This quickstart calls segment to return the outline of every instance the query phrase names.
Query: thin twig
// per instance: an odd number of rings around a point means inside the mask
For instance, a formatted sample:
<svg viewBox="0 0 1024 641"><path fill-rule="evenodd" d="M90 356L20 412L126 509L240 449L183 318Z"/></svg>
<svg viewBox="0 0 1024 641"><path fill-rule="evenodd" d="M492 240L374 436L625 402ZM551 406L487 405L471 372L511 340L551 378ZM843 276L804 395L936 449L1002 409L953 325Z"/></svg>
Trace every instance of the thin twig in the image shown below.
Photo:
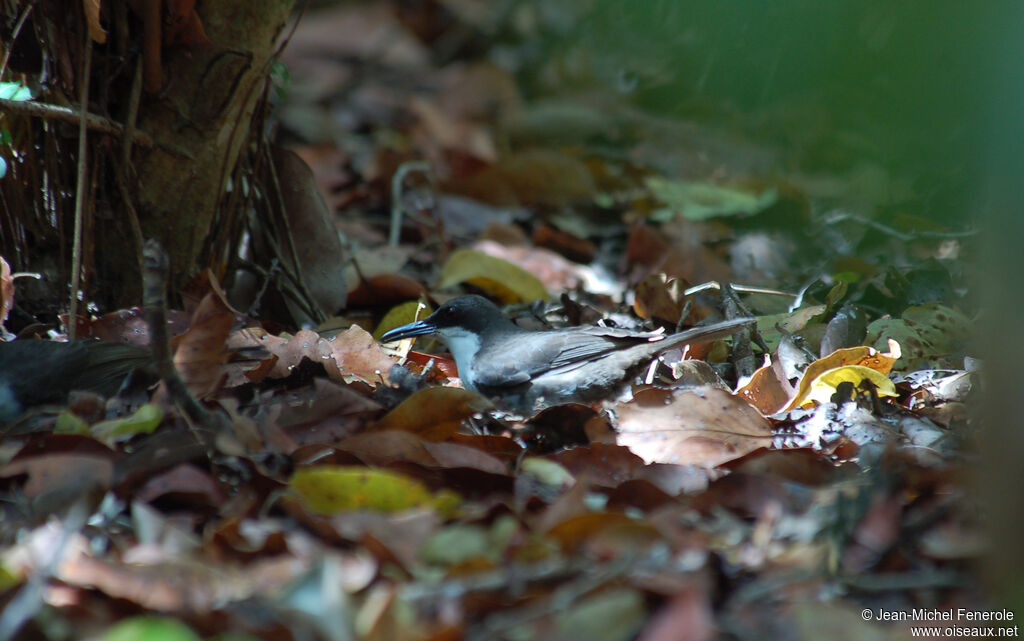
<svg viewBox="0 0 1024 641"><path fill-rule="evenodd" d="M115 121L81 110L33 101L17 101L6 99L0 99L0 111L35 117L65 121L78 124L84 119L88 128L100 132L120 136L124 135L125 127ZM138 130L134 135L135 141L147 148L155 145L154 141L151 136Z"/></svg>
<svg viewBox="0 0 1024 641"><path fill-rule="evenodd" d="M402 189L405 178L409 173L416 171L424 173L430 181L431 177L430 167L428 163L421 161L408 161L400 165L393 176L391 183L391 215L388 246L396 247L399 242L404 206L402 200Z"/></svg>
<svg viewBox="0 0 1024 641"><path fill-rule="evenodd" d="M137 260L141 273L142 265L144 240L138 215L129 186L127 175L128 166L114 161L114 177L124 205L134 242Z"/></svg>
<svg viewBox="0 0 1024 641"><path fill-rule="evenodd" d="M17 22L10 36L9 43L4 53L2 61L0 61L0 79L6 70L10 56L13 50L13 46L24 24L35 5L36 0L31 0L22 13Z"/></svg>
<svg viewBox="0 0 1024 641"><path fill-rule="evenodd" d="M907 242L917 239L925 238L930 239L949 239L968 238L978 235L979 231L975 229L969 229L957 231L916 230L909 232L904 232L885 224L854 213L842 210L834 210L825 214L821 222L827 225L834 225L845 220L851 220L863 225L873 228L889 236L901 241Z"/></svg>
<svg viewBox="0 0 1024 641"><path fill-rule="evenodd" d="M167 256L157 241L151 239L144 244L142 256L143 298L143 307L150 334L150 345L157 371L170 397L190 425L201 429L193 429L197 439L206 449L211 459L215 451L216 434L228 429L219 415L208 412L195 398L182 380L174 364L167 329L166 292L169 264Z"/></svg>
<svg viewBox="0 0 1024 641"><path fill-rule="evenodd" d="M72 275L70 293L68 336L73 341L76 337L78 302L78 291L81 284L83 223L86 195L87 165L87 124L86 111L82 110L79 121L79 134L76 193L72 258ZM80 104L88 105L91 66L92 40L87 33L82 68L81 79Z"/></svg>
<svg viewBox="0 0 1024 641"><path fill-rule="evenodd" d="M796 294L768 288L730 283L731 288L738 293L772 295L792 298L797 296ZM684 295L689 296L699 292L710 290L722 290L722 285L717 281L709 281L688 288L684 290Z"/></svg>
<svg viewBox="0 0 1024 641"><path fill-rule="evenodd" d="M142 89L143 71L143 62L141 57L137 57L135 73L129 99L128 111L125 117L124 131L121 141L121 159L123 171L128 172L131 168L131 149L133 140L137 133L136 125ZM141 252L139 256L141 261Z"/></svg>

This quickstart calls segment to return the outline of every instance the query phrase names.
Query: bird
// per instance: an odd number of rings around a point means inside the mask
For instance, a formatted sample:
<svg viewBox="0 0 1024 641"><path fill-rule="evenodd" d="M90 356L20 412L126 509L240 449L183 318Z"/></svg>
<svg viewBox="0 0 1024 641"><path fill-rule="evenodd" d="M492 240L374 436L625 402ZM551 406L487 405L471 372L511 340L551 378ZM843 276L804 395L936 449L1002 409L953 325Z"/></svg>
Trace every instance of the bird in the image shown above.
<svg viewBox="0 0 1024 641"><path fill-rule="evenodd" d="M622 328L588 326L546 330L527 330L513 323L487 298L471 294L450 299L425 319L394 328L381 336L382 343L426 335L435 335L446 344L454 359L463 385L493 399L512 410L527 415L532 415L550 406L571 403L592 403L606 397L660 353L691 343L707 342L731 335L756 322L754 318L738 318L673 334L634 331Z"/></svg>
<svg viewBox="0 0 1024 641"><path fill-rule="evenodd" d="M0 341L0 425L14 421L25 410L39 405L63 403L72 390L94 391L108 397L113 396L133 369L147 367L153 359L149 349L116 342L97 340L82 340L67 342L21 339L7 342Z"/></svg>

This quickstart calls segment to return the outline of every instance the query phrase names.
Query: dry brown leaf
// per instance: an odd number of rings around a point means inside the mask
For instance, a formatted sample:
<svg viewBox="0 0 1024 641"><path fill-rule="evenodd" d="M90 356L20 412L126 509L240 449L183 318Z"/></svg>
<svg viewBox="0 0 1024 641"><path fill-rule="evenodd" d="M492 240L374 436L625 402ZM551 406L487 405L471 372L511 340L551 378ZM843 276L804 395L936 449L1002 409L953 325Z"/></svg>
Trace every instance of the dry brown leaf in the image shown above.
<svg viewBox="0 0 1024 641"><path fill-rule="evenodd" d="M193 315L191 326L186 332L177 338L174 359L174 363L182 379L193 395L201 399L209 397L221 387L226 378L224 367L228 358L226 344L234 319L234 314L224 303L222 298L210 292L203 299Z"/></svg>
<svg viewBox="0 0 1024 641"><path fill-rule="evenodd" d="M354 325L331 339L321 339L327 350L323 353L332 357L337 366L337 372L328 367L328 376L347 383L360 380L373 386L388 382L388 373L397 362L386 354L370 334L358 326Z"/></svg>
<svg viewBox="0 0 1024 641"><path fill-rule="evenodd" d="M465 178L450 181L446 186L446 191L463 195L491 204L501 206L534 205L556 207L576 202L590 200L596 194L596 185L586 166L577 159L557 151L542 149L533 149L517 153L501 160L497 163Z"/></svg>
<svg viewBox="0 0 1024 641"><path fill-rule="evenodd" d="M531 238L534 245L549 249L577 263L589 264L594 260L597 250L596 245L591 241L571 233L551 226L546 223L542 223L533 230Z"/></svg>
<svg viewBox="0 0 1024 641"><path fill-rule="evenodd" d="M0 468L0 477L4 478L28 474L28 479L23 488L24 495L29 498L34 498L48 492L75 489L83 492L92 487L106 488L111 485L114 471L114 462L109 455L68 452L50 454L17 459Z"/></svg>
<svg viewBox="0 0 1024 641"><path fill-rule="evenodd" d="M120 563L102 560L79 554L61 564L56 576L67 584L97 589L109 595L123 599L157 611L174 612L209 612L233 601L241 601L259 594L272 594L288 585L309 569L309 561L296 556L286 555L257 560L243 567L194 559L183 560L169 558L147 563Z"/></svg>
<svg viewBox="0 0 1024 641"><path fill-rule="evenodd" d="M411 136L419 148L423 148L436 166L442 160L444 151L451 151L490 163L496 161L498 157L497 148L487 129L480 125L469 120L459 120L432 102L419 97L413 97L408 108L418 120L418 126L413 129Z"/></svg>
<svg viewBox="0 0 1024 641"><path fill-rule="evenodd" d="M463 389L444 387L430 387L416 392L374 425L374 430L400 430L414 432L426 439L434 441L445 440L457 431L465 420L490 408L491 404L487 399L475 392Z"/></svg>
<svg viewBox="0 0 1024 641"><path fill-rule="evenodd" d="M373 275L358 281L348 295L348 306L353 307L367 306L378 307L396 304L403 301L414 300L427 293L426 287L416 280L400 274L389 273Z"/></svg>
<svg viewBox="0 0 1024 641"><path fill-rule="evenodd" d="M183 463L150 478L134 495L134 499L150 503L166 495L174 496L178 503L186 503L202 508L216 508L223 504L227 497L224 491L210 474L189 463Z"/></svg>
<svg viewBox="0 0 1024 641"><path fill-rule="evenodd" d="M684 279L670 278L664 273L650 275L636 285L635 291L634 310L642 319L657 319L667 323L675 324L683 320L692 323L699 319L694 318L692 305L687 319L680 319L683 310L686 306L686 302L693 298L685 296L685 290L690 286Z"/></svg>
<svg viewBox="0 0 1024 641"><path fill-rule="evenodd" d="M100 23L100 12L101 4L100 0L82 0L83 11L86 17L89 34L91 39L98 44L104 44L106 41L106 33Z"/></svg>
<svg viewBox="0 0 1024 641"><path fill-rule="evenodd" d="M618 406L619 424L618 444L625 446L649 463L694 464L712 468L745 455L770 444L772 432L769 422L752 406L742 399L716 387L706 387L673 392L655 389L649 389L638 392L633 400Z"/></svg>
<svg viewBox="0 0 1024 641"><path fill-rule="evenodd" d="M389 430L384 432L370 432L354 435L339 442L336 446L337 450L350 453L369 465L385 465L396 462L405 462L414 463L430 468L469 468L492 474L504 475L508 474L508 466L497 458L474 447L452 443L440 443L427 440L410 432L395 430Z"/></svg>
<svg viewBox="0 0 1024 641"><path fill-rule="evenodd" d="M618 548L619 552L629 549L636 550L638 541L649 541L657 538L657 531L649 524L635 520L623 514L615 512L600 512L574 516L556 525L546 533L559 542L563 548L570 550L584 545L591 546L598 544L608 547ZM605 545L610 541L612 546ZM621 546L613 543L621 543Z"/></svg>
<svg viewBox="0 0 1024 641"><path fill-rule="evenodd" d="M739 389L737 393L760 410L763 414L768 415L779 411L790 401L790 396L787 390L779 380L773 364L767 364L755 371L746 385Z"/></svg>

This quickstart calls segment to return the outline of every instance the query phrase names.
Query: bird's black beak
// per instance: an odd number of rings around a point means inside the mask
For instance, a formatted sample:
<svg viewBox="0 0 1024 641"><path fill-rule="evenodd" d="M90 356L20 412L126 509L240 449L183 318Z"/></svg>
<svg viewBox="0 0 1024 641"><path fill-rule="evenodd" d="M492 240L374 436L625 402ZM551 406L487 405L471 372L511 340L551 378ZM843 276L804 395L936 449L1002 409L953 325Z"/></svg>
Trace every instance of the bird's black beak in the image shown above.
<svg viewBox="0 0 1024 641"><path fill-rule="evenodd" d="M434 334L437 328L435 324L429 321L429 319L424 319L395 328L385 333L381 338L381 342L389 342L425 335Z"/></svg>

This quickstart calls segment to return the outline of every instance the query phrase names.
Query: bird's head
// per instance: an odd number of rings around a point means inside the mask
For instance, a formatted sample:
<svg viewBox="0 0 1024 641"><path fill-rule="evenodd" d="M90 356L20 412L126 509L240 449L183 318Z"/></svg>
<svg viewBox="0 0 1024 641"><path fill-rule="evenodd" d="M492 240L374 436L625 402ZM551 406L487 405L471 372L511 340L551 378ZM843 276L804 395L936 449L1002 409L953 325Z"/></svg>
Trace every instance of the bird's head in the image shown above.
<svg viewBox="0 0 1024 641"><path fill-rule="evenodd" d="M478 295L466 295L449 300L426 318L393 329L382 335L382 342L387 342L424 335L436 335L449 345L461 338L474 338L478 340L480 336L491 332L505 330L518 331L517 326L507 319L495 305L488 300Z"/></svg>

